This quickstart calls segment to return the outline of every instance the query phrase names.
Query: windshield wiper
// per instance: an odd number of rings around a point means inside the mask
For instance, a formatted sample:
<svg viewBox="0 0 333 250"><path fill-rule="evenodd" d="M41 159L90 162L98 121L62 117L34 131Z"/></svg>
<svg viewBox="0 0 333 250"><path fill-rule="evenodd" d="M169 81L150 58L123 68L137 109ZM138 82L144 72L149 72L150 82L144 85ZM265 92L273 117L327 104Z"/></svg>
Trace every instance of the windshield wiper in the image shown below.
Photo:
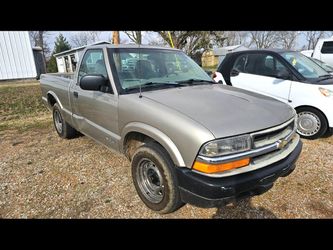
<svg viewBox="0 0 333 250"><path fill-rule="evenodd" d="M333 76L330 74L327 74L319 76L319 80L317 82L323 81L324 80L331 79Z"/></svg>
<svg viewBox="0 0 333 250"><path fill-rule="evenodd" d="M200 84L204 82L215 84L215 82L210 80L196 79L193 78L185 80L177 81L176 82L183 85L184 84L189 85Z"/></svg>
<svg viewBox="0 0 333 250"><path fill-rule="evenodd" d="M319 78L328 77L332 77L332 75L328 74L323 75L319 76Z"/></svg>
<svg viewBox="0 0 333 250"><path fill-rule="evenodd" d="M155 86L177 86L178 84L174 82L165 82L149 81L151 82L146 82L142 84L141 85L141 89L142 87ZM140 87L140 85L135 85L137 86L130 87L125 89L125 91L131 91L129 90L139 89Z"/></svg>
<svg viewBox="0 0 333 250"><path fill-rule="evenodd" d="M149 82L148 82L141 84L141 88L143 86L160 85L178 85L174 82L161 82L151 81Z"/></svg>

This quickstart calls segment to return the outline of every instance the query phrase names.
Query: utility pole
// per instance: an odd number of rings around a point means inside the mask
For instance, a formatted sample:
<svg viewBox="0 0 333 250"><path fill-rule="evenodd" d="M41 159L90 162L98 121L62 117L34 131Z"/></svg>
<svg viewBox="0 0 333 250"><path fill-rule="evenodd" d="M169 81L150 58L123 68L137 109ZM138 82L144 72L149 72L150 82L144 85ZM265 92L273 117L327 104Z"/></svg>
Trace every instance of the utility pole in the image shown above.
<svg viewBox="0 0 333 250"><path fill-rule="evenodd" d="M114 44L118 45L120 42L120 40L119 31L113 31L112 40L112 44Z"/></svg>

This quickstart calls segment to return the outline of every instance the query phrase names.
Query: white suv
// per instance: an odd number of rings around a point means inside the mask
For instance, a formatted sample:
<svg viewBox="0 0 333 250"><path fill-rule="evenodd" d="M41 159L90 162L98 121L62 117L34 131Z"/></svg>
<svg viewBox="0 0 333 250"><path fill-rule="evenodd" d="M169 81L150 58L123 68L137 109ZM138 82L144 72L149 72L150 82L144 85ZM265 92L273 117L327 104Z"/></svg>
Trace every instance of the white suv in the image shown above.
<svg viewBox="0 0 333 250"><path fill-rule="evenodd" d="M333 37L330 38L320 39L319 39L315 47L311 57L315 58L328 64L331 66L333 66Z"/></svg>

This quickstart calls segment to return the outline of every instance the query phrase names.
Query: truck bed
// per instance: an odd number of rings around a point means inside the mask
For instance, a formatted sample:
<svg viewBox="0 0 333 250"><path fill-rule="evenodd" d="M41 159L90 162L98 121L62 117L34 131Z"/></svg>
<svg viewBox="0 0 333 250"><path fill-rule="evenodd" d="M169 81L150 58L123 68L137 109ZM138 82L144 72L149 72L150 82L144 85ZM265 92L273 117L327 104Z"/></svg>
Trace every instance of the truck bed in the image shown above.
<svg viewBox="0 0 333 250"><path fill-rule="evenodd" d="M48 93L55 93L56 95L59 99L59 101L65 110L70 111L71 109L69 102L69 94L68 96L70 83L74 78L74 74L72 73L52 73L48 74L42 74L40 78L40 81L43 101L47 103L48 97Z"/></svg>

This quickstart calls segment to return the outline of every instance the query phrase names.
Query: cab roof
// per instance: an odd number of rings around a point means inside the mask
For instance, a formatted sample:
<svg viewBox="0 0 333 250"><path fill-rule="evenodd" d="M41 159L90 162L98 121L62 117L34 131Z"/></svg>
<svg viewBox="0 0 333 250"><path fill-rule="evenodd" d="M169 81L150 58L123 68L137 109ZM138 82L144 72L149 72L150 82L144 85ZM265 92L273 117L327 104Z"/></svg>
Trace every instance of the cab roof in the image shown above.
<svg viewBox="0 0 333 250"><path fill-rule="evenodd" d="M86 47L86 49L97 48L135 48L140 49L138 48L151 49L155 49L172 50L179 51L181 50L169 47L164 47L154 46L146 45L128 44L121 44L117 45L111 44L103 44L99 45L95 45Z"/></svg>

